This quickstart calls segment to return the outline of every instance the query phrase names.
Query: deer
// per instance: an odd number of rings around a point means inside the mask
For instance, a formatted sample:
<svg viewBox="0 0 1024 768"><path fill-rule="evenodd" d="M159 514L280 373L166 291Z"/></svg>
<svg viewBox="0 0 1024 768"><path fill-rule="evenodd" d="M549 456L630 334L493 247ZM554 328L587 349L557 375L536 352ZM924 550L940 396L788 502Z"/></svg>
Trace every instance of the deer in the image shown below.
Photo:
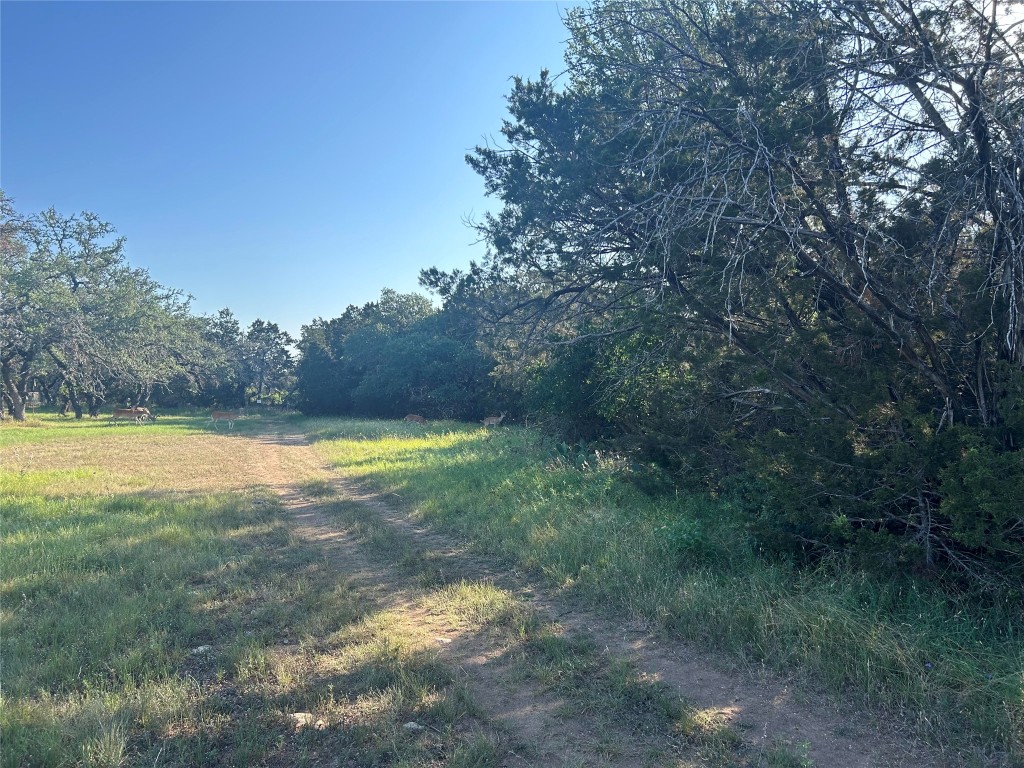
<svg viewBox="0 0 1024 768"><path fill-rule="evenodd" d="M215 429L218 421L223 421L227 422L229 431L232 428L235 420L242 418L243 414L239 411L220 411L214 410L211 414L211 421Z"/></svg>
<svg viewBox="0 0 1024 768"><path fill-rule="evenodd" d="M423 425L427 425L427 420L423 417L417 414L408 414L404 419L404 421Z"/></svg>
<svg viewBox="0 0 1024 768"><path fill-rule="evenodd" d="M156 421L156 416L149 411L148 408L135 406L137 407L119 409L115 408L110 419L110 423L124 419L131 420L140 425L146 421Z"/></svg>
<svg viewBox="0 0 1024 768"><path fill-rule="evenodd" d="M505 412L502 412L500 416L489 416L482 420L481 424L483 424L485 428L492 426L496 426L500 424L504 418L506 414Z"/></svg>

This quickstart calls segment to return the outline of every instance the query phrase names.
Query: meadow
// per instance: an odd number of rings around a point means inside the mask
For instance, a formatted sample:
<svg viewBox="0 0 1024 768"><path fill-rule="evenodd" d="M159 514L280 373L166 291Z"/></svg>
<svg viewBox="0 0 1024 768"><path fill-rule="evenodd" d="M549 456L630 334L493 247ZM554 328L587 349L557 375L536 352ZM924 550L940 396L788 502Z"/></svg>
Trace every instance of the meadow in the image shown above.
<svg viewBox="0 0 1024 768"><path fill-rule="evenodd" d="M8 768L84 766L314 765L329 754L331 765L491 765L499 737L478 726L465 685L400 618L351 586L346 575L326 566L322 552L294 538L282 516L280 497L266 486L245 438L262 428L258 422L241 423L234 434L213 434L207 420L184 416L143 426L63 421L43 415L21 425L0 425L0 498L3 563L0 622L3 695L0 701L0 764ZM419 733L402 728L408 720L424 724Z"/></svg>

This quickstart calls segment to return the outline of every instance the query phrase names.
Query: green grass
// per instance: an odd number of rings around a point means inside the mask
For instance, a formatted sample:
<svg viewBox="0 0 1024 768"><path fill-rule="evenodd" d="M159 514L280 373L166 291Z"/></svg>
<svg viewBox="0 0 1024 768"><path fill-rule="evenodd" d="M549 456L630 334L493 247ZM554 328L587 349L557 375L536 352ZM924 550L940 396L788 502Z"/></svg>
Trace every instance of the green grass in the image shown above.
<svg viewBox="0 0 1024 768"><path fill-rule="evenodd" d="M267 418L260 414L255 414L236 421L231 431L223 424L214 425L209 418L209 411L160 413L156 408L157 421L140 424L125 421L111 422L109 409L96 419L89 418L77 419L47 411L28 415L24 422L18 422L8 419L0 423L0 449L13 446L30 445L45 445L49 443L73 440L77 442L107 438L117 435L176 435L187 433L251 434L258 431Z"/></svg>
<svg viewBox="0 0 1024 768"><path fill-rule="evenodd" d="M414 428L403 423L314 419L299 422L339 471L385 494L420 517L469 539L479 550L533 570L555 588L689 639L785 670L798 671L840 696L858 698L904 719L953 751L1006 751L1012 760L1024 760L1024 646L1021 635L1021 595L951 597L928 582L879 580L834 561L806 570L763 558L729 502L697 492L658 496L642 493L643 469L599 456L585 463L564 461L563 452L531 432L509 428L486 431L447 422Z"/></svg>
<svg viewBox="0 0 1024 768"><path fill-rule="evenodd" d="M472 728L477 712L462 682L415 633L350 586L345 576L324 562L322 552L291 536L276 498L257 488L229 493L103 493L103 475L90 470L54 469L0 472L0 653L2 676L0 765L6 768L84 766L302 765L307 764L490 766L497 763L501 738L492 730ZM132 452L134 435L159 430L170 436L198 434L206 429L201 420L184 417L155 425L113 427L40 418L38 426L0 426L0 458L6 468L21 449L72 439L88 465L94 431L109 435L102 450ZM177 465L183 471L205 457L183 441ZM401 726L412 719L426 727L415 733ZM309 713L308 722L297 722L294 713Z"/></svg>
<svg viewBox="0 0 1024 768"><path fill-rule="evenodd" d="M668 685L641 674L633 663L607 652L586 636L567 634L560 625L539 615L523 597L484 581L468 581L460 574L447 575L431 551L422 549L409 535L397 531L364 506L347 500L339 500L330 505L334 515L366 545L425 588L421 606L432 615L447 617L451 624L474 633L484 633L504 651L489 663L502 666L511 685L521 683L557 694L561 702L559 716L577 723L588 722L587 732L602 734L597 750L618 758L623 744L646 744L643 765L683 765L674 759L684 755L710 766L762 766L739 735L722 723L712 720L680 698Z"/></svg>

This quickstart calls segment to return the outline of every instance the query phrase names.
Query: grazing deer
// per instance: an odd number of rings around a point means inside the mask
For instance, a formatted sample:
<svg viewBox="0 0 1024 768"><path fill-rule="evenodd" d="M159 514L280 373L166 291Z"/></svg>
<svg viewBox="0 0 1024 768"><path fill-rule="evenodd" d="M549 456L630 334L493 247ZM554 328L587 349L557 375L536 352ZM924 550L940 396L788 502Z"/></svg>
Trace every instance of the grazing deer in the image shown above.
<svg viewBox="0 0 1024 768"><path fill-rule="evenodd" d="M404 421L409 422L425 425L427 424L427 420L423 417L417 414L408 414L404 419Z"/></svg>
<svg viewBox="0 0 1024 768"><path fill-rule="evenodd" d="M500 416L490 416L485 418L482 422L485 428L487 427L499 425L505 417L506 413L502 412Z"/></svg>
<svg viewBox="0 0 1024 768"><path fill-rule="evenodd" d="M110 423L124 419L133 421L137 424L141 424L147 421L155 421L156 417L146 407L134 407L122 409L114 409L110 421Z"/></svg>

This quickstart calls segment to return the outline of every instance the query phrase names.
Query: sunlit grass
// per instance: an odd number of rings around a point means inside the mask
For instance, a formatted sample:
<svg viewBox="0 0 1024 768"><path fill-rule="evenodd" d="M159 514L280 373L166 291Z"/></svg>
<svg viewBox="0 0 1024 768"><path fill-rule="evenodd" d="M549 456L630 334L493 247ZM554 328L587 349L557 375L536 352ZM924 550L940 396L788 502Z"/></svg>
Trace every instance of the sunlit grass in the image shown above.
<svg viewBox="0 0 1024 768"><path fill-rule="evenodd" d="M558 716L577 724L586 723L585 732L598 737L599 743L587 745L597 753L618 758L620 749L643 742L647 751L639 765L751 765L745 743L733 742L729 749L710 748L706 740L692 738L688 724L691 708L665 684L639 673L633 663L607 651L589 638L566 634L562 626L537 612L527 598L484 580L470 579L457 571L451 579L435 553L421 547L412 535L395 529L364 505L340 500L330 507L340 522L370 548L416 582L424 589L415 603L421 615L446 627L456 627L460 636L488 637L488 645L500 651L486 663L497 666L510 689L522 686L557 696Z"/></svg>
<svg viewBox="0 0 1024 768"><path fill-rule="evenodd" d="M454 531L482 552L531 569L556 587L623 615L738 656L803 674L839 695L863 699L884 707L953 749L1004 749L1024 757L1024 644L1020 635L1021 603L1011 597L998 603L957 599L912 578L886 583L832 561L804 571L783 562L765 560L730 504L697 492L652 496L640 491L627 466L594 464L581 471L561 461L552 446L528 431L509 428L488 431L464 425L442 424L412 429L402 423L317 420L307 423L318 449L344 474L382 492L416 516Z"/></svg>
<svg viewBox="0 0 1024 768"><path fill-rule="evenodd" d="M50 497L68 497L143 492L177 493L243 491L263 484L263 478L251 468L258 465L261 446L249 438L263 422L251 421L240 431L228 432L224 427L217 429L204 416L165 416L155 423L141 425L88 420L70 420L54 415L43 415L22 425L8 420L0 424L0 493L31 492Z"/></svg>
<svg viewBox="0 0 1024 768"><path fill-rule="evenodd" d="M40 419L40 425L0 426L0 534L0 648L4 691L0 699L1 765L12 768L61 766L309 764L320 754L342 764L425 765L439 759L450 765L495 765L501 740L488 732L456 732L454 724L473 722L474 706L464 687L424 641L351 587L344 576L324 563L322 552L293 537L274 493L259 484L258 470L249 469L251 441L211 433L200 417L181 417L175 422L141 426ZM401 727L413 718L430 726L417 733ZM319 477L295 478L312 489L324 488Z"/></svg>

